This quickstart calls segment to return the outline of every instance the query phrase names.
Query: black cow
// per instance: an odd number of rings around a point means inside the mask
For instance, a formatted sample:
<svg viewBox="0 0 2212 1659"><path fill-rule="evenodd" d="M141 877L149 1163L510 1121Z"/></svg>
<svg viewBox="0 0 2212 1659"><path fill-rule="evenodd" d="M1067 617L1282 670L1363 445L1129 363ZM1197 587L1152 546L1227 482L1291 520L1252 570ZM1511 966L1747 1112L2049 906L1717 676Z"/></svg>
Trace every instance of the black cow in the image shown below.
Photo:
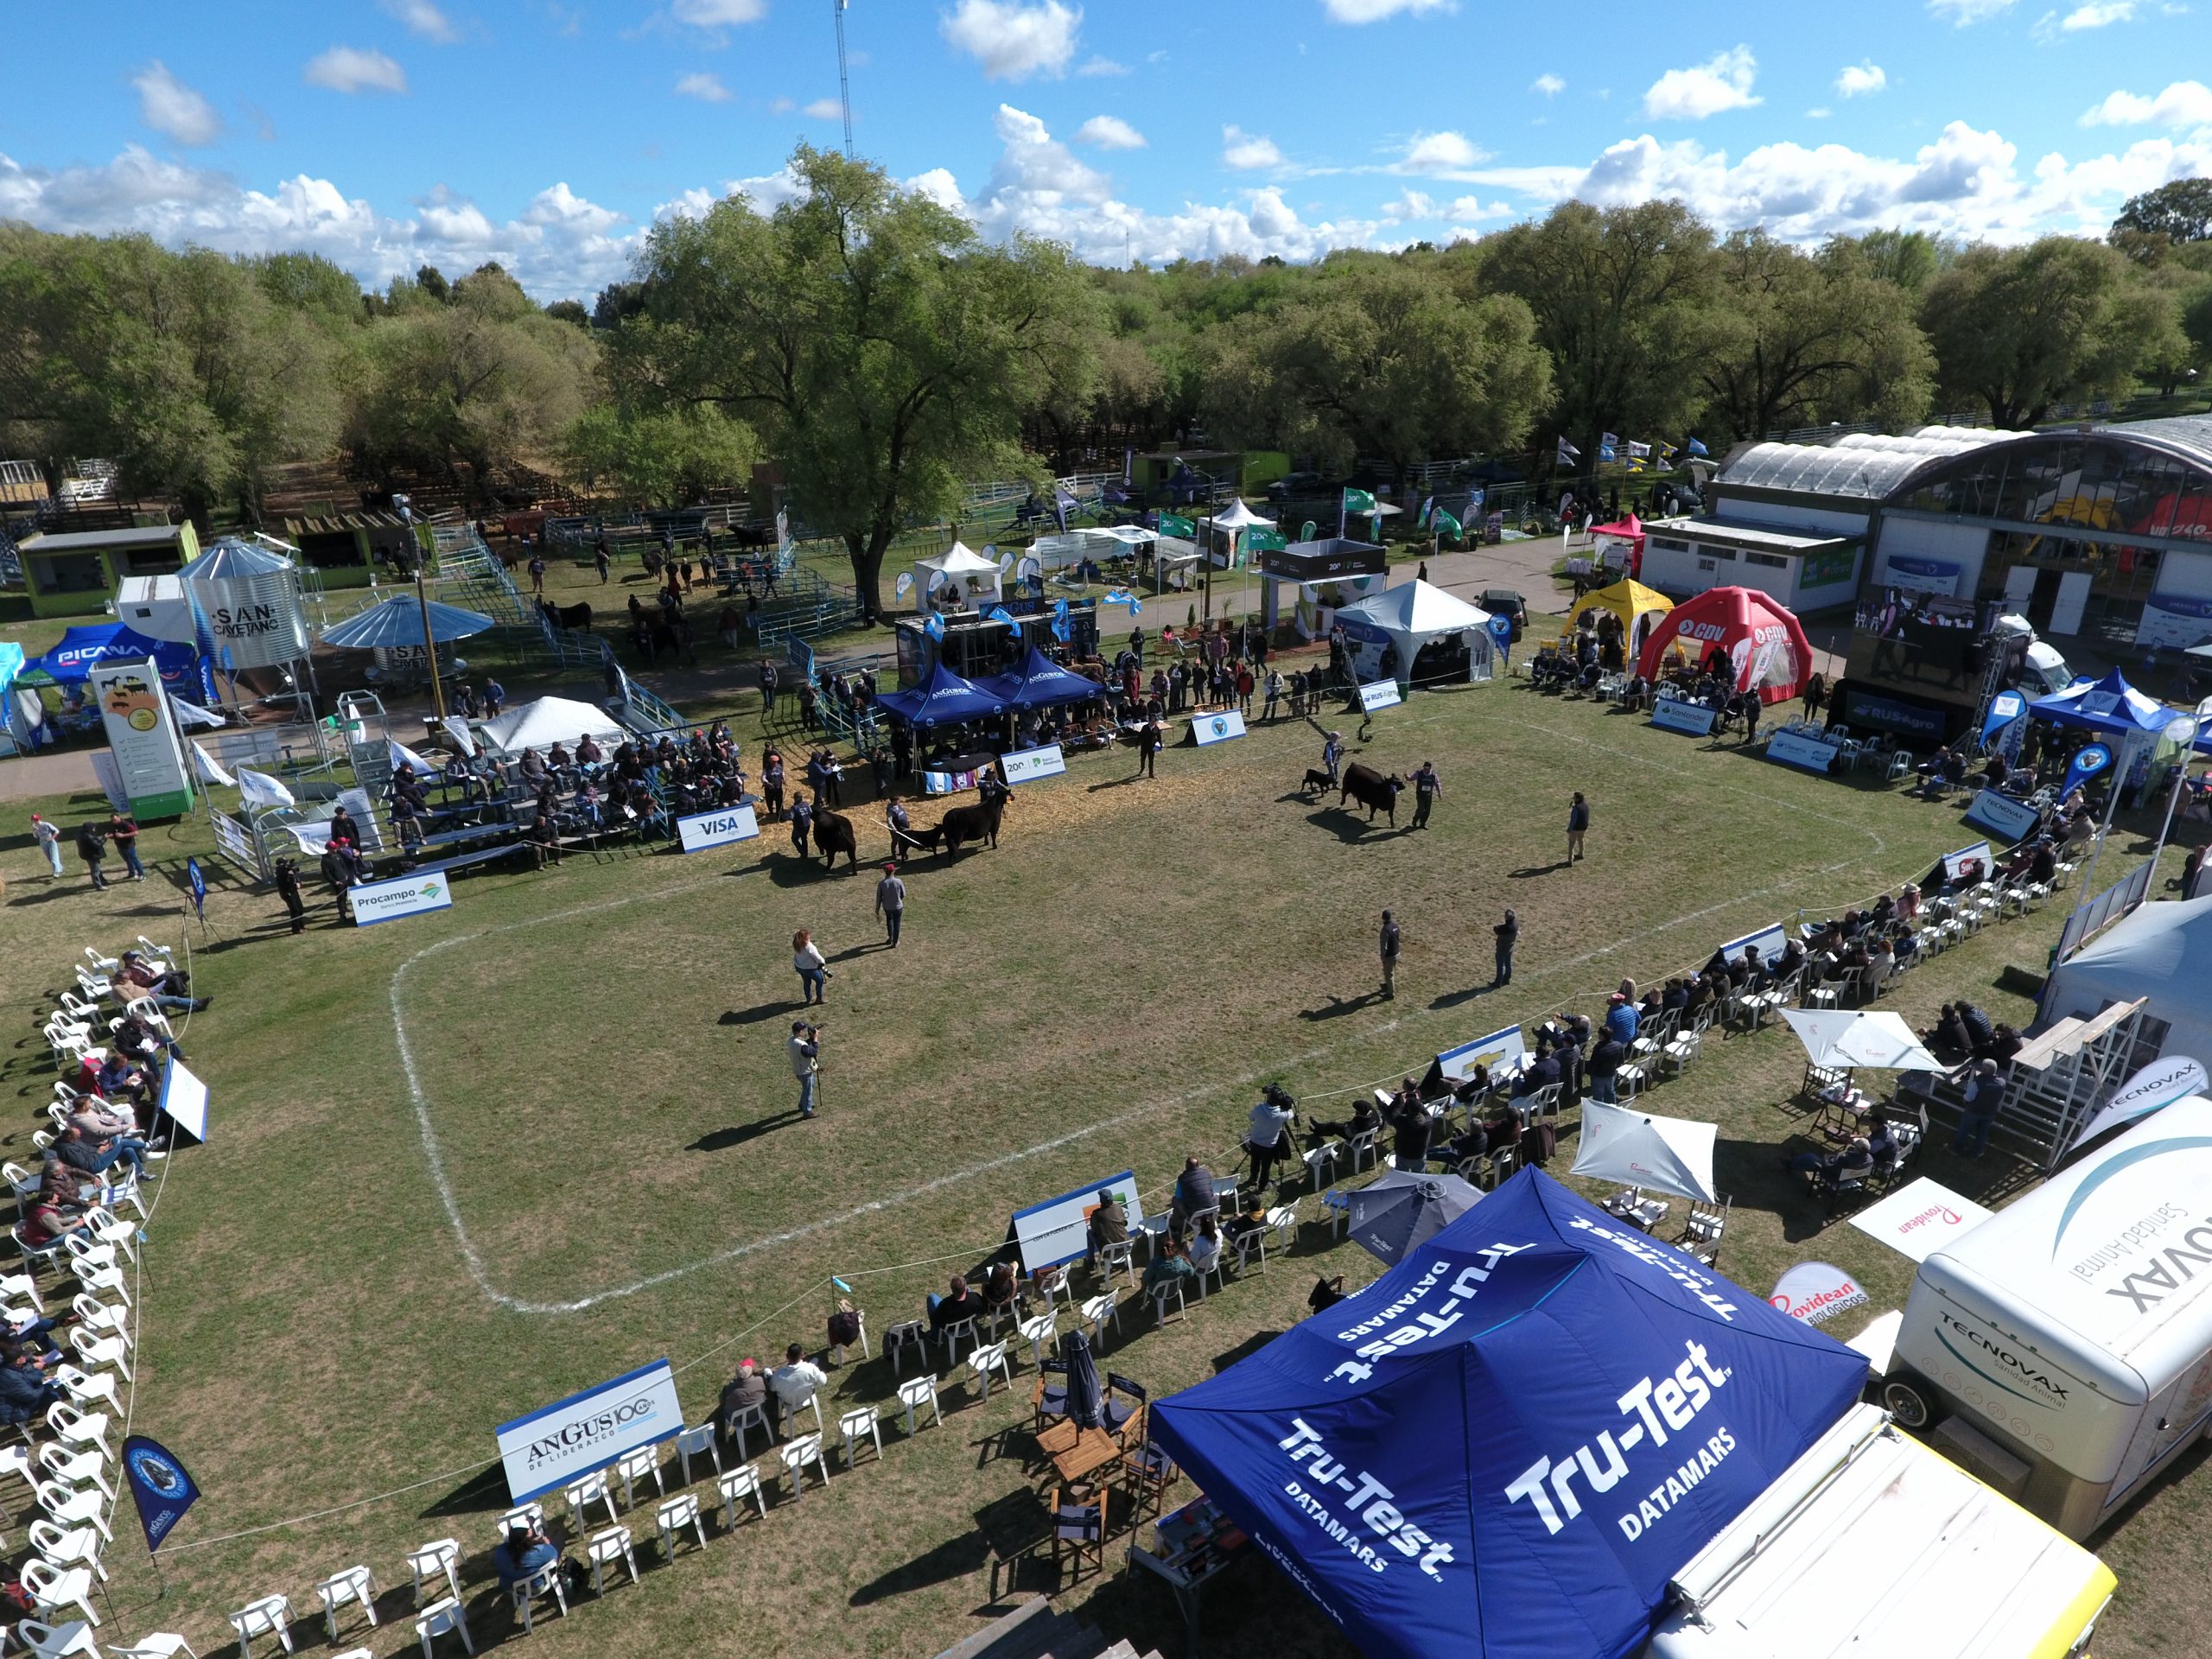
<svg viewBox="0 0 2212 1659"><path fill-rule="evenodd" d="M944 814L938 828L942 833L948 855L956 859L964 841L985 842L995 849L1004 807L1004 795L994 793L979 804L952 808Z"/></svg>
<svg viewBox="0 0 2212 1659"><path fill-rule="evenodd" d="M1376 810L1386 811L1394 828L1396 796L1406 787L1406 779L1397 775L1386 776L1362 763L1355 762L1346 767L1340 787L1339 802L1340 807L1347 798L1357 800L1368 809L1368 822L1371 823Z"/></svg>
<svg viewBox="0 0 2212 1659"><path fill-rule="evenodd" d="M537 602L541 613L553 626L565 630L587 631L591 627L593 613L589 603L581 603L565 607L554 607L540 597Z"/></svg>
<svg viewBox="0 0 2212 1659"><path fill-rule="evenodd" d="M833 810L817 807L813 816L812 834L817 849L824 855L826 871L834 869L836 859L841 851L847 856L849 868L857 870L856 836L852 820Z"/></svg>
<svg viewBox="0 0 2212 1659"><path fill-rule="evenodd" d="M776 537L772 526L731 526L730 532L737 546L745 549L761 549L776 545Z"/></svg>
<svg viewBox="0 0 2212 1659"><path fill-rule="evenodd" d="M1324 795L1328 788L1335 786L1325 770L1310 768L1306 771L1299 792L1310 795L1318 792Z"/></svg>

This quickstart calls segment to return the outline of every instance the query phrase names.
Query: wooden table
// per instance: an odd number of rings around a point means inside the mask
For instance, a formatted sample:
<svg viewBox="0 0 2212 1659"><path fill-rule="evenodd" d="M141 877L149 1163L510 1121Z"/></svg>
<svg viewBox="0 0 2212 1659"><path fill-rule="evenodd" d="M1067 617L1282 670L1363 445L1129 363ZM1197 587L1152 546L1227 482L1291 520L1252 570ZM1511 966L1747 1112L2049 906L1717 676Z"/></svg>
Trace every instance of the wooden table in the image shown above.
<svg viewBox="0 0 2212 1659"><path fill-rule="evenodd" d="M1039 1447L1047 1457L1057 1459L1075 1448L1082 1432L1071 1420L1062 1418L1037 1433L1036 1438Z"/></svg>
<svg viewBox="0 0 2212 1659"><path fill-rule="evenodd" d="M1072 1447L1052 1457L1055 1470L1063 1484L1074 1485L1120 1458L1122 1451L1115 1438L1102 1428L1081 1430Z"/></svg>

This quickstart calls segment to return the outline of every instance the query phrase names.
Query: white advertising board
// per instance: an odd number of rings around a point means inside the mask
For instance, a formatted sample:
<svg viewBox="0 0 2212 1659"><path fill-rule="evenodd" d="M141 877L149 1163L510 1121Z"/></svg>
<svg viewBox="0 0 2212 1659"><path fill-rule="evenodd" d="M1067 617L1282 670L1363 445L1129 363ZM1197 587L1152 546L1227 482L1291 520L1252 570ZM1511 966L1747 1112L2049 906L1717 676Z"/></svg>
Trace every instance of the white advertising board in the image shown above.
<svg viewBox="0 0 2212 1659"><path fill-rule="evenodd" d="M1937 1250L1951 1247L1969 1230L1989 1218L1993 1212L1931 1179L1923 1177L1852 1217L1852 1224L1918 1263Z"/></svg>
<svg viewBox="0 0 2212 1659"><path fill-rule="evenodd" d="M149 818L177 817L192 810L193 793L174 719L156 664L149 657L143 660L101 661L89 669L88 687L100 715L122 787L134 815Z"/></svg>
<svg viewBox="0 0 2212 1659"><path fill-rule="evenodd" d="M165 1071L158 1104L159 1111L167 1114L179 1128L201 1144L206 1142L208 1094L206 1084L172 1055Z"/></svg>
<svg viewBox="0 0 2212 1659"><path fill-rule="evenodd" d="M1067 769L1061 747L1054 744L1007 753L1001 756L1001 767L1009 785L1064 774Z"/></svg>
<svg viewBox="0 0 2212 1659"><path fill-rule="evenodd" d="M1386 679L1361 684L1358 688L1359 702L1363 712L1371 713L1380 709L1399 705L1403 701L1395 680Z"/></svg>
<svg viewBox="0 0 2212 1659"><path fill-rule="evenodd" d="M365 926L431 911L451 908L450 880L442 874L406 876L356 886L348 893L357 926Z"/></svg>
<svg viewBox="0 0 2212 1659"><path fill-rule="evenodd" d="M1195 741L1200 747L1246 735L1244 721L1241 713L1233 709L1197 715L1192 717L1191 728Z"/></svg>
<svg viewBox="0 0 2212 1659"><path fill-rule="evenodd" d="M1466 1080L1478 1063L1488 1066L1493 1077L1516 1072L1527 1063L1527 1051L1521 1027L1516 1024L1439 1053L1435 1060L1443 1078L1454 1084Z"/></svg>
<svg viewBox="0 0 2212 1659"><path fill-rule="evenodd" d="M2034 831L2041 820L2037 809L1986 787L1977 794L1965 815L1967 821L2016 842Z"/></svg>
<svg viewBox="0 0 2212 1659"><path fill-rule="evenodd" d="M1829 772L1840 747L1795 731L1777 730L1768 740L1764 749L1767 759L1823 775Z"/></svg>
<svg viewBox="0 0 2212 1659"><path fill-rule="evenodd" d="M1126 1170L1014 1213L1008 1232L1019 1249L1024 1270L1030 1273L1079 1258L1088 1252L1088 1218L1099 1204L1099 1192L1107 1191L1123 1205L1132 1236L1143 1218L1133 1171Z"/></svg>
<svg viewBox="0 0 2212 1659"><path fill-rule="evenodd" d="M753 808L743 805L686 816L677 820L682 849L686 855L758 837L760 832Z"/></svg>
<svg viewBox="0 0 2212 1659"><path fill-rule="evenodd" d="M685 1427L670 1363L664 1359L498 1427L494 1432L513 1503L527 1502L608 1465L626 1452L674 1438Z"/></svg>
<svg viewBox="0 0 2212 1659"><path fill-rule="evenodd" d="M1676 698L1662 698L1654 701L1650 714L1650 723L1662 728L1693 735L1707 735L1713 731L1719 712L1710 705L1693 702Z"/></svg>

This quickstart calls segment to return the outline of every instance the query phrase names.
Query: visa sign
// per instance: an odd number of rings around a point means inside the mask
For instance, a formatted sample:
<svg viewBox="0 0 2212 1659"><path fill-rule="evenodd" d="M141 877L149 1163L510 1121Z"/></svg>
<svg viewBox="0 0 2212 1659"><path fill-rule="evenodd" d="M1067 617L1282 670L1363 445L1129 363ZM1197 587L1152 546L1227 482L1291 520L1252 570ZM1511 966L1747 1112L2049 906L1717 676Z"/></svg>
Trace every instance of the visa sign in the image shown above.
<svg viewBox="0 0 2212 1659"><path fill-rule="evenodd" d="M741 806L690 815L677 820L682 849L686 855L757 837L760 833L754 811L750 806Z"/></svg>

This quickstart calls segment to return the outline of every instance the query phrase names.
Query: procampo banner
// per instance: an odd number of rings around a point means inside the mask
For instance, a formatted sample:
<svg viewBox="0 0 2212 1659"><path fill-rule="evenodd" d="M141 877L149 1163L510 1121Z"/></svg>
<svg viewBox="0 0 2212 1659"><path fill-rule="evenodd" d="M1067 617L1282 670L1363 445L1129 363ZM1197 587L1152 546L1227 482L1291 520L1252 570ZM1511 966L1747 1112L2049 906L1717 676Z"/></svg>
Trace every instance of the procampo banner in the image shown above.
<svg viewBox="0 0 2212 1659"><path fill-rule="evenodd" d="M157 1551L163 1540L200 1495L199 1487L180 1461L160 1444L148 1437L135 1435L125 1438L121 1452L124 1468L151 1554Z"/></svg>
<svg viewBox="0 0 2212 1659"><path fill-rule="evenodd" d="M348 894L357 927L370 925L430 911L452 907L449 880L442 873L408 876L353 887Z"/></svg>
<svg viewBox="0 0 2212 1659"><path fill-rule="evenodd" d="M1769 1299L1770 1304L1795 1319L1818 1325L1845 1309L1866 1303L1871 1299L1853 1276L1829 1263L1811 1261L1791 1268L1780 1278Z"/></svg>
<svg viewBox="0 0 2212 1659"><path fill-rule="evenodd" d="M639 1447L674 1438L685 1426L670 1363L662 1360L499 1426L495 1432L512 1500L517 1504L538 1497Z"/></svg>

